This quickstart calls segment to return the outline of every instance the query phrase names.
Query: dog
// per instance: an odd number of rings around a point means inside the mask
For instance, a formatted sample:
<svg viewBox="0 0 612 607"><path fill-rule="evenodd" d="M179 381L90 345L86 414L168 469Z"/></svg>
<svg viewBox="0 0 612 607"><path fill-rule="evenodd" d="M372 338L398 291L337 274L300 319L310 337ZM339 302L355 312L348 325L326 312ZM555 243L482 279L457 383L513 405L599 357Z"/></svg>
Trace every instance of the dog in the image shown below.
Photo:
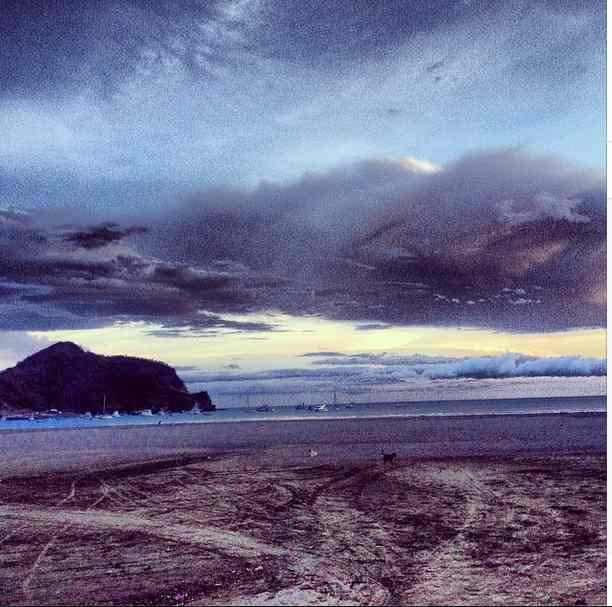
<svg viewBox="0 0 612 607"><path fill-rule="evenodd" d="M383 464L394 463L397 457L397 453L396 452L390 453L385 453L384 449L380 451L383 459Z"/></svg>

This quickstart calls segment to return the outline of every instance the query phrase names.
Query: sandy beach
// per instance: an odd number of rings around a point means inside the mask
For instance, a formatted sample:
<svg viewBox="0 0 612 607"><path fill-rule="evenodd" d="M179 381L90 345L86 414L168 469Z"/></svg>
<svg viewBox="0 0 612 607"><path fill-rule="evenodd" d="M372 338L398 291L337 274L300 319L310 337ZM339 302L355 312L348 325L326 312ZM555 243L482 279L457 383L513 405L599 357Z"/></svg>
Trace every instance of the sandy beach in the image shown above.
<svg viewBox="0 0 612 607"><path fill-rule="evenodd" d="M285 422L188 426L0 433L3 462L0 485L0 604L15 605L63 604L220 605L441 605L450 604L547 605L606 604L605 415L529 416L364 422ZM395 463L383 464L380 448L399 453Z"/></svg>

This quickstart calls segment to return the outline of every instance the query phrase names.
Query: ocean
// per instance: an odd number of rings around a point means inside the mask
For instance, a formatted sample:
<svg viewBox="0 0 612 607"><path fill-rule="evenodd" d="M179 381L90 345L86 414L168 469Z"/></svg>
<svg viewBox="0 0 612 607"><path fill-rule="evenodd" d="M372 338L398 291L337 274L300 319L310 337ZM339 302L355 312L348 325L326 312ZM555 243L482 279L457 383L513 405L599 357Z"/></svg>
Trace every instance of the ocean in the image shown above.
<svg viewBox="0 0 612 607"><path fill-rule="evenodd" d="M75 415L58 415L29 419L19 419L3 418L0 422L0 431L19 429L85 428L92 427L138 425L208 424L219 422L280 421L303 420L431 417L446 417L553 414L558 413L606 413L606 396L586 396L582 397L564 397L464 400L447 400L414 402L354 403L327 404L324 412L300 408L293 405L270 407L262 411L255 407L239 407L223 409L207 413L182 413L146 415L122 415L113 418L87 417Z"/></svg>

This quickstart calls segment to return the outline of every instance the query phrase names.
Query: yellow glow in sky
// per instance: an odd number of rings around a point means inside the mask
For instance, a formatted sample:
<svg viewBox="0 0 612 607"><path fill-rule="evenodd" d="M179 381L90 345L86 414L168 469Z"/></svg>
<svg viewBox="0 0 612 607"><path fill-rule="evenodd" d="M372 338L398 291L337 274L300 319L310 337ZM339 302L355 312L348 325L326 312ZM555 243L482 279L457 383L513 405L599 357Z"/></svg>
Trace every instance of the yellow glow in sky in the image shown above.
<svg viewBox="0 0 612 607"><path fill-rule="evenodd" d="M602 358L606 356L606 334L604 329L588 329L550 333L518 334L481 329L416 327L389 327L373 330L357 330L354 323L331 321L316 317L293 317L282 314L268 315L224 316L232 320L261 321L277 325L277 331L238 333L222 330L217 334L182 337L163 337L148 335L149 331L160 328L155 325L139 323L89 330L37 332L31 334L45 337L52 342L64 340L73 341L97 353L106 354L123 354L158 359L173 365L195 365L213 370L238 361L243 368L257 369L300 366L307 362L299 356L307 352L334 351L345 353L378 352L456 356L500 355L506 352L515 352L537 356L579 355Z"/></svg>

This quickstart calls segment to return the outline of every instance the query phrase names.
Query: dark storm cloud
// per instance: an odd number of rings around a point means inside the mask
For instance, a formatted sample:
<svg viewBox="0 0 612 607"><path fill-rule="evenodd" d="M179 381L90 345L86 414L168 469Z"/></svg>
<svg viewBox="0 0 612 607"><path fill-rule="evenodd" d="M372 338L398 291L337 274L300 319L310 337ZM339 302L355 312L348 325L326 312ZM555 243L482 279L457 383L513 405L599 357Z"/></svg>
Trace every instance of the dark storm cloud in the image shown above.
<svg viewBox="0 0 612 607"><path fill-rule="evenodd" d="M605 319L605 191L601 175L576 168L551 157L537 157L514 148L468 155L440 172L411 158L401 162L369 161L319 174L311 174L290 185L263 184L251 190L208 190L186 201L160 219L152 233L142 237L142 245L152 254L194 265L210 265L213 259L227 258L261 272L272 272L286 280L255 288L258 308L278 308L294 314L312 313L338 319L363 321L362 328L383 328L389 324L468 325L524 331L560 330L580 326L603 326Z"/></svg>
<svg viewBox="0 0 612 607"><path fill-rule="evenodd" d="M105 246L114 242L117 242L133 234L146 233L149 228L138 226L131 227L124 229L120 229L116 223L108 222L95 226L89 227L88 229L69 233L64 237L65 241L87 249L93 249Z"/></svg>
<svg viewBox="0 0 612 607"><path fill-rule="evenodd" d="M279 284L271 274L251 273L245 265L225 260L213 261L208 268L144 256L122 240L127 236L146 233L142 228L123 228L114 223L87 229L73 229L67 236L65 226L56 227L38 213L19 213L15 218L11 211L0 214L0 329L45 330L63 328L90 328L124 321L145 320L161 327L154 333L161 336L194 335L221 331L268 331L274 327L269 323L228 320L202 310L242 311L253 302L250 290L255 285L269 286Z"/></svg>
<svg viewBox="0 0 612 607"><path fill-rule="evenodd" d="M190 316L184 319L170 318L166 319L160 318L155 321L167 326L160 329L148 331L147 334L158 337L186 337L209 336L220 334L220 330L223 329L223 334L233 333L254 332L264 332L275 331L275 326L270 323L228 320L217 315L205 314L200 314L196 316ZM240 365L225 365L229 369L238 369Z"/></svg>
<svg viewBox="0 0 612 607"><path fill-rule="evenodd" d="M0 214L0 281L5 327L10 328L11 318L22 329L30 317L34 326L41 326L40 316L62 326L101 324L126 320L146 320L162 325L159 335L203 334L222 330L253 331L272 329L266 324L225 321L222 314L277 310L298 315L310 314L356 322L359 330L389 329L394 324L473 326L519 331L542 331L605 325L605 193L602 176L550 158L533 156L514 148L468 155L444 169L414 159L365 161L317 174L309 174L290 184L264 183L252 189L213 189L201 192L159 214L139 217L150 231L112 223L83 228L93 222L63 218L72 227L68 234L47 216L6 211Z"/></svg>
<svg viewBox="0 0 612 607"><path fill-rule="evenodd" d="M371 331L382 330L387 329L391 327L391 325L380 323L368 323L364 324L359 324L354 327L356 331Z"/></svg>

